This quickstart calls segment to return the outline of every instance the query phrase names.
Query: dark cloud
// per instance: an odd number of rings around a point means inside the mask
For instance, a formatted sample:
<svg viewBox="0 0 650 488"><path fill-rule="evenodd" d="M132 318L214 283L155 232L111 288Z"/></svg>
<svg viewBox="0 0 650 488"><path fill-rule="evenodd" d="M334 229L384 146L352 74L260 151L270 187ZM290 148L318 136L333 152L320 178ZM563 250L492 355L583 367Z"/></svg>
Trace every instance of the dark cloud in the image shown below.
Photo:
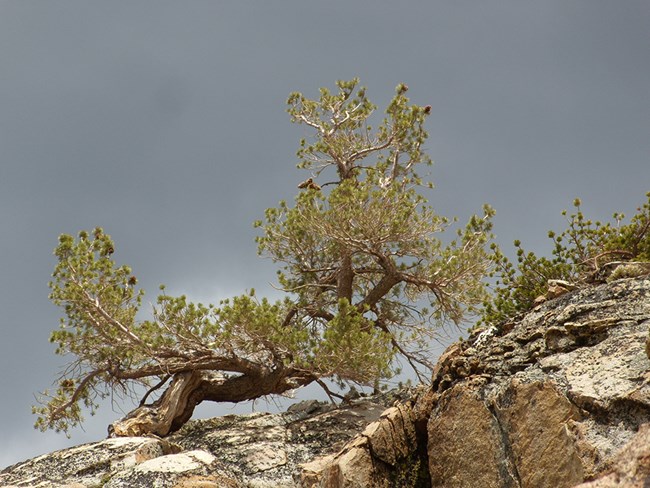
<svg viewBox="0 0 650 488"><path fill-rule="evenodd" d="M152 295L161 281L173 291L208 301L254 287L272 294L273 264L257 258L252 223L280 199L290 199L303 175L294 170L296 144L306 131L289 123L284 104L289 91L300 90L312 95L335 80L359 75L378 105L386 104L397 82L408 82L413 102L432 105L428 149L435 161L431 174L437 186L430 199L442 213L465 218L487 201L497 208L496 232L504 246L517 236L532 248L544 250L546 229L563 227L560 211L580 195L587 212L602 220L617 209L631 214L649 189L650 99L647 95L650 8L647 2L553 1L530 3L507 1L475 2L243 2L89 1L29 2L12 0L0 3L0 123L0 288L2 319L3 448L0 459L2 465L58 447L99 438L116 414L106 408L69 442L53 433L39 434L30 430L32 394L48 386L63 363L46 339L60 316L46 298L57 235L101 225L117 240L116 258L130 264ZM214 415L226 407L205 406L201 412Z"/></svg>

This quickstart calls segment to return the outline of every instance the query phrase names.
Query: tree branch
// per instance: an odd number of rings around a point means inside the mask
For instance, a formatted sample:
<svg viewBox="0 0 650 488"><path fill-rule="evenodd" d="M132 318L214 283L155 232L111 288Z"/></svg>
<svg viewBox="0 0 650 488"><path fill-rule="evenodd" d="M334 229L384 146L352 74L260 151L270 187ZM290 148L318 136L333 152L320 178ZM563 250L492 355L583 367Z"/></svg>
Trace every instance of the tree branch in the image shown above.
<svg viewBox="0 0 650 488"><path fill-rule="evenodd" d="M172 376L168 375L165 375L162 380L148 390L142 398L139 403L139 407L145 405L146 400L151 393L156 390L163 386L169 379Z"/></svg>
<svg viewBox="0 0 650 488"><path fill-rule="evenodd" d="M352 299L354 272L352 265L352 257L349 250L343 250L342 254L337 277L337 296L340 300L344 298L348 300L348 303L351 303Z"/></svg>
<svg viewBox="0 0 650 488"><path fill-rule="evenodd" d="M59 419L66 416L65 411L77 402L91 380L101 374L109 372L105 369L98 369L87 374L75 389L70 399L48 413L48 421L58 420Z"/></svg>
<svg viewBox="0 0 650 488"><path fill-rule="evenodd" d="M377 284L356 306L360 312L364 310L367 307L373 308L386 294L388 294L393 287L402 281L401 275L396 274L385 274Z"/></svg>

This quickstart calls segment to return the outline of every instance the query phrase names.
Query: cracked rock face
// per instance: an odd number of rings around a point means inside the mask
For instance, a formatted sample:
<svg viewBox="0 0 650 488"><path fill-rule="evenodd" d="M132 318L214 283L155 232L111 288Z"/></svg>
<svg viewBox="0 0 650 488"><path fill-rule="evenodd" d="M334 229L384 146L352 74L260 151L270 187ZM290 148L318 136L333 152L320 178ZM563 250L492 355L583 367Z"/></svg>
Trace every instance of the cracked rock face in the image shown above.
<svg viewBox="0 0 650 488"><path fill-rule="evenodd" d="M426 479L426 466L420 463L419 439L416 430L416 417L409 403L400 403L384 411L378 420L367 426L364 431L337 453L319 458L309 463L303 463L299 486L308 487L371 487L416 486L421 475Z"/></svg>
<svg viewBox="0 0 650 488"><path fill-rule="evenodd" d="M621 280L569 293L539 306L501 336L476 336L449 349L439 362L427 403L432 406L427 424L429 468L432 487L569 487L600 476L635 435L641 425L650 421L650 361L644 348L650 325L650 279L637 278Z"/></svg>

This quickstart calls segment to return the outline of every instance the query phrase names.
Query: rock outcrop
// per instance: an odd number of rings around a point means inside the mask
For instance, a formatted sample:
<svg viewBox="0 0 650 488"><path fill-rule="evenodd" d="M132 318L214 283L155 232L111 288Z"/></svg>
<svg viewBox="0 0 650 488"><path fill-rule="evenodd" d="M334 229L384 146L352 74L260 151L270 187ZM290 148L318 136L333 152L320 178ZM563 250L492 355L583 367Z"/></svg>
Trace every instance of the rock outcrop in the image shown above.
<svg viewBox="0 0 650 488"><path fill-rule="evenodd" d="M403 391L391 397L361 398L339 408L317 402L304 402L281 414L257 414L193 421L167 439L135 438L112 439L51 454L7 468L0 475L0 484L20 486L145 486L348 487L508 487L597 488L650 486L650 361L646 345L650 323L650 278L646 277L608 279L608 283L575 290L563 285L561 293L549 293L532 312L499 330L493 328L473 333L470 338L450 346L437 363L431 385Z"/></svg>
<svg viewBox="0 0 650 488"><path fill-rule="evenodd" d="M298 466L319 456L336 452L369 424L378 419L387 406L398 400L397 392L370 397L360 397L339 407L324 402L306 401L294 405L286 412L278 414L254 413L247 415L231 415L211 419L190 421L181 430L164 439L145 437L118 437L59 451L8 467L0 473L0 486L41 487L97 487L113 488L154 487L160 488L205 487L295 487L300 470Z"/></svg>
<svg viewBox="0 0 650 488"><path fill-rule="evenodd" d="M429 399L431 406L427 429L428 433L429 464L432 486L568 487L596 477L631 439L643 423L650 421L650 362L644 349L650 323L650 279L623 279L566 294L539 306L499 337L491 336L485 331L449 350L438 364ZM479 454L484 461L476 464L471 459ZM480 485L470 484L480 479Z"/></svg>
<svg viewBox="0 0 650 488"><path fill-rule="evenodd" d="M428 482L427 466L422 461L426 455L425 446L426 439L416 432L416 420L411 402L401 403L386 410L378 420L367 426L363 432L337 453L319 458L302 465L302 472L300 478L300 486L307 487L357 487L426 486Z"/></svg>
<svg viewBox="0 0 650 488"><path fill-rule="evenodd" d="M402 454L401 459L410 465L410 471L374 449L371 434L382 429L373 425L338 453L304 466L302 478L307 486L334 487L390 486L554 488L571 487L602 476L609 481L593 481L593 486L650 486L650 478L644 474L650 467L645 456L650 451L649 434L642 425L650 421L650 361L645 346L650 326L650 279L642 278L613 280L609 283L564 293L546 300L519 321L506 325L503 330L490 329L481 331L447 349L435 368L430 389L413 400L415 405L399 415L401 419L410 419L411 424L400 429L403 433L414 430L416 439L425 439L426 453L421 452L422 441L411 444L411 452ZM427 465L427 478L418 474L421 464ZM380 421L392 425L384 415ZM409 480L401 486L397 480Z"/></svg>

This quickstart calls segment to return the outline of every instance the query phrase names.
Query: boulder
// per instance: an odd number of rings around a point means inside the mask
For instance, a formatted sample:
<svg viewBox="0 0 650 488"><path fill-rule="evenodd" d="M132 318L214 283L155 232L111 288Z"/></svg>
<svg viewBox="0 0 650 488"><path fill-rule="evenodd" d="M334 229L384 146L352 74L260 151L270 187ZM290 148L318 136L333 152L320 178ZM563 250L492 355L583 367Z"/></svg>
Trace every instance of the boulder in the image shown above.
<svg viewBox="0 0 650 488"><path fill-rule="evenodd" d="M411 404L399 404L384 411L379 419L367 426L363 432L336 454L319 458L302 465L302 472L300 478L300 485L306 487L336 487L357 488L368 487L413 486L427 466L417 463L419 441L416 433L414 413Z"/></svg>
<svg viewBox="0 0 650 488"><path fill-rule="evenodd" d="M468 340L453 346L441 359L433 376L427 432L428 461L432 487L571 487L598 476L608 469L618 451L628 444L644 422L650 422L650 362L644 349L650 323L650 280L645 278L619 280L566 293L537 307L502 333L476 333Z"/></svg>
<svg viewBox="0 0 650 488"><path fill-rule="evenodd" d="M163 456L172 455L179 452L180 448L164 440L142 437L133 437L129 438L114 438L95 443L81 445L47 454L6 468L0 474L0 485L39 487L80 486L104 486L115 473L131 469L140 464Z"/></svg>

